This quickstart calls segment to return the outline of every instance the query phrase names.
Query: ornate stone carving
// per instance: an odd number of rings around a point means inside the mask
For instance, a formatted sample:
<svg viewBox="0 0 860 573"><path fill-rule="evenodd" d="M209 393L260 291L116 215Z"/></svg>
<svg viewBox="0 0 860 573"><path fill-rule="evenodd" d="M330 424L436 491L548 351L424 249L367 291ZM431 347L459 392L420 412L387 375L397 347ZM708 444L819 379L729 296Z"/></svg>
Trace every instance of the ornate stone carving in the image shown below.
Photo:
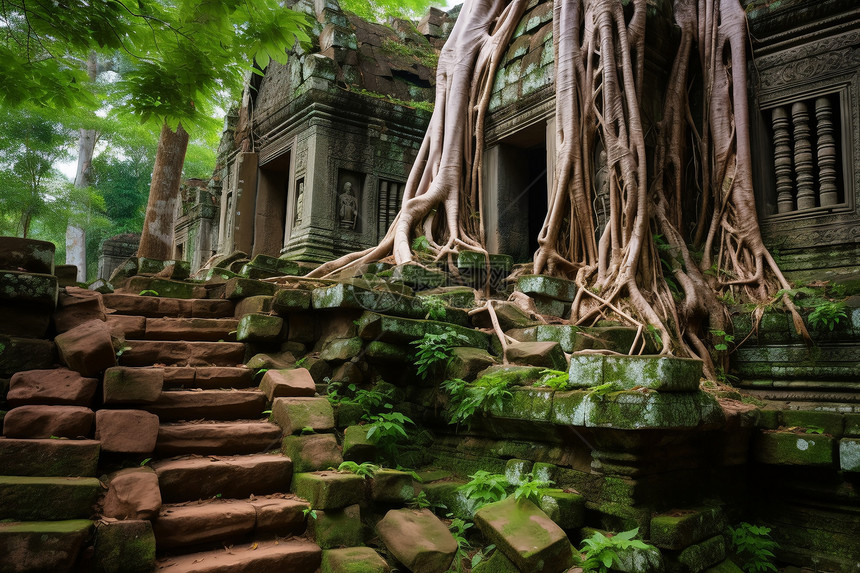
<svg viewBox="0 0 860 573"><path fill-rule="evenodd" d="M836 171L837 155L837 149L834 134L833 115L831 101L826 97L818 97L815 102L815 109L817 124L817 155L819 171L820 206L830 206L838 204L837 175Z"/></svg>
<svg viewBox="0 0 860 573"><path fill-rule="evenodd" d="M797 182L797 209L815 208L816 204L814 185L814 169L812 149L810 138L810 131L808 107L804 101L793 103L791 109L794 132L795 177Z"/></svg>
<svg viewBox="0 0 860 573"><path fill-rule="evenodd" d="M860 50L847 48L836 51L829 52L766 69L761 71L761 83L763 88L769 89L795 83L799 81L814 78L831 71L841 71L851 67L856 67L860 62Z"/></svg>
<svg viewBox="0 0 860 573"><path fill-rule="evenodd" d="M772 125L774 133L774 157L778 213L785 213L795 210L792 177L792 167L791 138L789 130L789 120L788 113L785 107L781 106L772 110Z"/></svg>

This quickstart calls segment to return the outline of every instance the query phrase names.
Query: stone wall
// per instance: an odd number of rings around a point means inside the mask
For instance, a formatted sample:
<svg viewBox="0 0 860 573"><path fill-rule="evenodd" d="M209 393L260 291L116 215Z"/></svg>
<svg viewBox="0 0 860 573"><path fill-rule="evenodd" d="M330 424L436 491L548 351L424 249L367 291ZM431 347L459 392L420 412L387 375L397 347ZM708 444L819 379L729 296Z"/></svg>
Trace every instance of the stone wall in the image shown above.
<svg viewBox="0 0 860 573"><path fill-rule="evenodd" d="M97 278L101 279L108 280L116 269L128 258L136 255L139 244L140 238L139 234L125 234L112 237L103 241L100 249Z"/></svg>

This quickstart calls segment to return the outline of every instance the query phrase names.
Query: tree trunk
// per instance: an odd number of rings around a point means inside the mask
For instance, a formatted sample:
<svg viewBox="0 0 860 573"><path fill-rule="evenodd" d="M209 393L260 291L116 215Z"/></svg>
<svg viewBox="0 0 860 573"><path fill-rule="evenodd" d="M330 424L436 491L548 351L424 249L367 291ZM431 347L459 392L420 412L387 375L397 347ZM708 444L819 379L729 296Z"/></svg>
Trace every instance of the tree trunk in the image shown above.
<svg viewBox="0 0 860 573"><path fill-rule="evenodd" d="M184 161L189 139L190 138L180 124L174 132L165 124L162 128L159 140L142 233L137 256L161 260L173 260L174 227L177 201Z"/></svg>
<svg viewBox="0 0 860 573"><path fill-rule="evenodd" d="M86 256L86 230L70 221L67 227L66 236L66 264L71 264L77 266L77 282L85 282L87 269ZM79 132L77 169L74 184L76 188L84 188L89 186L92 162L97 136L96 130L80 128ZM87 72L91 82L95 82L98 62L96 52L91 52L87 60Z"/></svg>

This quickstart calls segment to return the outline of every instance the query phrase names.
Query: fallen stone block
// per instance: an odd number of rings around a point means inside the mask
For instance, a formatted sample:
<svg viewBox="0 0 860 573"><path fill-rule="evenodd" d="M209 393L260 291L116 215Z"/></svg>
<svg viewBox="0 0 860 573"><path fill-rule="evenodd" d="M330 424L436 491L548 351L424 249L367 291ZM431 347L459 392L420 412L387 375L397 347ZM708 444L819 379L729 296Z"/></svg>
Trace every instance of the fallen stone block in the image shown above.
<svg viewBox="0 0 860 573"><path fill-rule="evenodd" d="M475 515L475 523L488 540L492 541L521 571L532 571L544 573L561 573L573 564L573 557L570 542L563 530L535 505L527 500L517 500L512 496L502 501L489 504L478 510Z"/></svg>
<svg viewBox="0 0 860 573"><path fill-rule="evenodd" d="M50 275L54 273L54 266L55 246L52 242L24 238L4 236L0 238L0 269L5 270L39 273Z"/></svg>
<svg viewBox="0 0 860 573"><path fill-rule="evenodd" d="M103 501L101 513L107 517L123 520L128 519L143 519L150 520L156 517L162 504L157 474L151 468L130 468L115 472L109 476L108 490Z"/></svg>
<svg viewBox="0 0 860 573"><path fill-rule="evenodd" d="M0 476L0 513L4 518L19 521L66 520L89 518L93 513L93 508L102 489L98 479L87 477L75 478L61 477Z"/></svg>
<svg viewBox="0 0 860 573"><path fill-rule="evenodd" d="M104 322L97 320L92 320L56 336L55 341L61 358L69 367L85 376L96 376L108 368L117 365L116 354L112 342L109 326Z"/></svg>
<svg viewBox="0 0 860 573"><path fill-rule="evenodd" d="M334 421L333 410L327 398L319 398L277 398L273 401L272 410L272 420L284 429L285 434L295 434L301 432L303 428L309 428L316 432L334 429Z"/></svg>
<svg viewBox="0 0 860 573"><path fill-rule="evenodd" d="M403 264L395 266L392 270L392 278L403 283L416 290L426 290L440 287L446 284L448 280L448 274L440 270L434 270L421 265L413 264Z"/></svg>
<svg viewBox="0 0 860 573"><path fill-rule="evenodd" d="M376 340L392 343L408 343L422 338L425 333L439 335L448 332L452 332L460 337L460 345L484 349L489 348L489 335L484 332L448 323L429 320L419 320L395 317L366 312L359 319L358 324L360 337L366 340Z"/></svg>
<svg viewBox="0 0 860 573"><path fill-rule="evenodd" d="M58 284L60 288L67 287L75 287L77 284L77 273L78 269L77 265L65 264L61 265L55 265L54 274L58 280Z"/></svg>
<svg viewBox="0 0 860 573"><path fill-rule="evenodd" d="M52 368L56 361L56 354L54 342L47 340L31 339L0 335L0 378L8 379L18 372L31 370Z"/></svg>
<svg viewBox="0 0 860 573"><path fill-rule="evenodd" d="M582 495L557 489L543 491L540 501L540 509L546 513L550 518L564 530L572 530L583 526L585 522L585 500Z"/></svg>
<svg viewBox="0 0 860 573"><path fill-rule="evenodd" d="M56 306L58 294L58 282L54 275L12 271L1 271L0 276L0 300L17 303L28 303L41 306L53 310Z"/></svg>
<svg viewBox="0 0 860 573"><path fill-rule="evenodd" d="M405 505L414 499L415 495L415 489L411 474L401 471L385 469L379 469L374 474L370 481L370 488L371 498L374 502L386 504L396 504Z"/></svg>
<svg viewBox="0 0 860 573"><path fill-rule="evenodd" d="M281 536L299 535L305 531L306 525L306 519L304 511L310 507L306 501L298 499L276 499L262 498L249 501L256 511L255 531L259 533L271 533Z"/></svg>
<svg viewBox="0 0 860 573"><path fill-rule="evenodd" d="M183 260L163 260L144 257L136 257L137 269L136 274L143 276L156 276L182 280L188 278L190 274L190 263Z"/></svg>
<svg viewBox="0 0 860 573"><path fill-rule="evenodd" d="M394 557L413 573L440 573L448 570L458 549L456 541L446 526L433 513L426 509L418 510L400 509L388 511L376 528L378 536Z"/></svg>
<svg viewBox="0 0 860 573"><path fill-rule="evenodd" d="M107 316L105 321L110 328L111 336L117 338L122 338L130 340L136 340L145 338L146 322L147 318L140 316L136 316L112 314Z"/></svg>
<svg viewBox="0 0 860 573"><path fill-rule="evenodd" d="M813 434L798 434L793 432L765 431L759 434L754 442L753 451L754 459L760 463L779 465L829 466L834 463L834 439L828 436Z"/></svg>
<svg viewBox="0 0 860 573"><path fill-rule="evenodd" d="M47 338L48 329L51 321L51 309L46 306L34 303L0 299L0 315L3 319L0 323L0 334L17 337L30 338Z"/></svg>
<svg viewBox="0 0 860 573"><path fill-rule="evenodd" d="M678 555L676 559L677 563L680 567L676 567L677 570L687 573L692 573L702 571L721 562L726 558L725 541L722 535L717 535L704 541L692 545L682 550Z"/></svg>
<svg viewBox="0 0 860 573"><path fill-rule="evenodd" d="M102 447L105 451L125 453L138 453L142 454L151 453L155 448L158 434L159 416L140 410L99 410L96 414L96 439L101 441Z"/></svg>
<svg viewBox="0 0 860 573"><path fill-rule="evenodd" d="M316 392L315 382L309 371L305 368L294 368L290 369L270 369L264 374L259 387L265 394L269 400L282 397L313 397Z"/></svg>
<svg viewBox="0 0 860 573"><path fill-rule="evenodd" d="M332 467L338 467L343 460L340 448L334 434L311 434L307 435L291 435L285 436L282 442L282 452L292 460L296 472L309 472L323 470Z"/></svg>
<svg viewBox="0 0 860 573"><path fill-rule="evenodd" d="M188 458L160 461L152 464L157 474L163 502L172 503L213 497L220 494L224 498L244 498L253 494L258 496L278 492L284 492L289 488L292 475L293 465L290 459L281 455L269 455L262 454L250 456L223 456L199 458Z"/></svg>
<svg viewBox="0 0 860 573"><path fill-rule="evenodd" d="M273 296L278 289L277 284L240 277L229 278L225 286L225 298L232 300L256 296Z"/></svg>
<svg viewBox="0 0 860 573"><path fill-rule="evenodd" d="M342 508L319 510L314 510L317 516L308 520L308 535L323 549L329 549L346 546L358 546L363 544L362 527L360 516L360 508L357 504Z"/></svg>
<svg viewBox="0 0 860 573"><path fill-rule="evenodd" d="M701 508L675 511L670 513L652 516L650 524L650 542L657 547L675 550L680 550L718 534L725 528L726 524L721 509L715 508Z"/></svg>
<svg viewBox="0 0 860 573"><path fill-rule="evenodd" d="M323 550L321 569L322 573L390 573L390 567L382 557L372 548L364 547L348 547L336 549Z"/></svg>
<svg viewBox="0 0 860 573"><path fill-rule="evenodd" d="M284 326L284 321L281 317L259 314L246 314L239 319L236 337L237 341L264 342L272 342L281 338Z"/></svg>
<svg viewBox="0 0 860 573"><path fill-rule="evenodd" d="M12 407L31 404L89 406L92 402L98 383L96 378L85 377L75 371L63 368L48 370L30 370L16 373L12 376L7 400Z"/></svg>
<svg viewBox="0 0 860 573"><path fill-rule="evenodd" d="M361 338L356 337L345 339L334 339L329 341L325 346L320 353L319 358L331 362L344 362L360 355L364 342Z"/></svg>
<svg viewBox="0 0 860 573"><path fill-rule="evenodd" d="M357 425L351 425L344 430L343 449L343 459L353 461L360 463L368 461L373 461L376 459L377 449L375 444L367 439L367 426Z"/></svg>
<svg viewBox="0 0 860 573"><path fill-rule="evenodd" d="M272 309L279 314L287 314L297 312L306 311L310 309L312 296L311 291L300 289L281 289L276 292L272 301Z"/></svg>
<svg viewBox="0 0 860 573"><path fill-rule="evenodd" d="M75 570L80 552L92 529L93 523L87 519L15 523L0 523L0 553L3 557L3 573L24 573L38 571L49 571L53 573L68 573Z"/></svg>
<svg viewBox="0 0 860 573"><path fill-rule="evenodd" d="M101 573L149 573L155 569L156 549L156 540L151 522L145 520L128 520L115 522L99 522L96 526L94 544L93 561L96 565L96 570Z"/></svg>
<svg viewBox="0 0 860 573"><path fill-rule="evenodd" d="M66 332L91 320L106 321L106 315L101 293L77 287L67 287L59 293L58 307L54 314L55 327L58 333Z"/></svg>
<svg viewBox="0 0 860 573"><path fill-rule="evenodd" d="M161 396L164 380L164 370L159 368L144 368L112 367L105 371L103 383L103 400L105 405L121 404L148 403L155 402Z"/></svg>
<svg viewBox="0 0 860 573"><path fill-rule="evenodd" d="M100 442L92 440L21 439L8 438L0 438L0 457L3 461L2 474L17 476L46 476L50 477L71 476L92 476L96 474L100 448Z"/></svg>
<svg viewBox="0 0 860 573"><path fill-rule="evenodd" d="M517 290L530 295L536 295L560 301L568 302L572 302L576 295L578 288L574 281L553 277L541 275L523 275L518 278L516 286Z"/></svg>
<svg viewBox="0 0 860 573"><path fill-rule="evenodd" d="M664 392L693 392L698 390L702 372L702 360L659 356L610 356L594 354L575 354L571 357L569 371L569 384L574 387L592 387L610 383L620 390L642 387Z"/></svg>
<svg viewBox="0 0 860 573"><path fill-rule="evenodd" d="M91 436L94 417L94 412L89 408L77 406L60 406L27 405L12 409L7 413L3 420L3 435L9 438L85 438Z"/></svg>
<svg viewBox="0 0 860 573"><path fill-rule="evenodd" d="M558 342L518 342L510 344L507 348L506 353L507 360L516 364L528 365L563 371L567 369L568 363L563 351Z"/></svg>
<svg viewBox="0 0 860 573"><path fill-rule="evenodd" d="M313 509L336 509L363 502L365 497L365 479L355 474L332 471L321 471L312 473L296 473L293 480L293 491L297 496L307 500Z"/></svg>
<svg viewBox="0 0 860 573"><path fill-rule="evenodd" d="M452 352L452 356L447 365L445 374L448 379L461 379L469 381L475 379L479 373L492 365L496 364L496 359L485 350L471 347L455 347Z"/></svg>

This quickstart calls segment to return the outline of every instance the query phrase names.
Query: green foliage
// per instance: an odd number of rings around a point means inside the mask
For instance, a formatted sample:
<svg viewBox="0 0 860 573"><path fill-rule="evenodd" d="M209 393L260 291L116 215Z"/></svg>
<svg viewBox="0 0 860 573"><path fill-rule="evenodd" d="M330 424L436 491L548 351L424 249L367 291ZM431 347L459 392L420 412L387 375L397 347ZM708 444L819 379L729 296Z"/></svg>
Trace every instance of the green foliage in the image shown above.
<svg viewBox="0 0 860 573"><path fill-rule="evenodd" d="M823 301L815 307L808 317L809 324L816 330L828 330L832 332L840 320L847 318L847 315L844 303L835 301Z"/></svg>
<svg viewBox="0 0 860 573"><path fill-rule="evenodd" d="M538 505L545 489L555 483L551 480L537 480L532 473L528 473L525 478L517 487L514 492L514 496L517 501L524 499L529 500Z"/></svg>
<svg viewBox="0 0 860 573"><path fill-rule="evenodd" d="M379 22L381 23L392 17L418 21L424 15L431 5L439 5L438 0L340 0L340 4L343 9L352 12L366 20Z"/></svg>
<svg viewBox="0 0 860 573"><path fill-rule="evenodd" d="M570 388L569 379L569 374L566 372L549 369L544 369L540 372L541 378L534 383L534 387L548 387L554 390L563 391Z"/></svg>
<svg viewBox="0 0 860 573"><path fill-rule="evenodd" d="M444 320L447 315L447 308L444 302L441 298L434 296L420 296L419 294L418 299L427 311L425 318L428 318L432 320Z"/></svg>
<svg viewBox="0 0 860 573"><path fill-rule="evenodd" d="M372 478L377 470L379 470L379 466L376 465L369 462L364 462L360 464L353 461L344 461L338 466L337 471L342 472L348 472L367 478Z"/></svg>
<svg viewBox="0 0 860 573"><path fill-rule="evenodd" d="M820 427L816 426L807 426L805 429L805 433L810 434L815 434L820 435L824 434L824 429Z"/></svg>
<svg viewBox="0 0 860 573"><path fill-rule="evenodd" d="M156 291L151 289L145 289L140 291L139 295L142 296L149 296L158 297L159 295L160 294Z"/></svg>
<svg viewBox="0 0 860 573"><path fill-rule="evenodd" d="M580 550L582 554L582 568L584 572L593 571L605 573L619 560L618 550L639 549L646 550L654 547L641 541L633 539L638 533L638 528L635 529L619 533L608 537L599 532L595 532L592 536L583 540L583 545Z"/></svg>
<svg viewBox="0 0 860 573"><path fill-rule="evenodd" d="M311 508L306 508L302 510L303 512L303 516L306 518L317 519L317 511Z"/></svg>
<svg viewBox="0 0 860 573"><path fill-rule="evenodd" d="M368 417L369 423L366 436L368 440L376 446L387 460L394 460L396 457L398 443L408 438L408 435L405 428L406 424L414 425L414 422L406 416L398 412L388 412Z"/></svg>
<svg viewBox="0 0 860 573"><path fill-rule="evenodd" d="M460 379L448 380L442 383L441 388L450 395L450 401L448 407L449 423L454 424L464 423L468 425L475 414L479 412L486 413L491 409L503 407L505 402L512 397L512 393L508 390L508 381L502 377L486 376L470 384Z"/></svg>
<svg viewBox="0 0 860 573"><path fill-rule="evenodd" d="M417 253L428 252L430 251L430 244L426 236L422 235L413 240L411 247L412 251Z"/></svg>
<svg viewBox="0 0 860 573"><path fill-rule="evenodd" d="M468 558L468 551L472 547L466 537L466 533L474 524L459 518L453 518L449 527L450 531L457 543L458 547L454 560L452 564L454 568L453 570L459 573L464 571L463 565L463 561Z"/></svg>
<svg viewBox="0 0 860 573"><path fill-rule="evenodd" d="M729 345L733 343L735 339L734 335L728 334L724 331L720 330L710 330L711 335L714 336L715 340L714 348L718 351L726 351L729 349Z"/></svg>
<svg viewBox="0 0 860 573"><path fill-rule="evenodd" d="M492 474L484 470L478 470L474 474L470 475L471 481L457 488L466 498L472 501L477 509L487 504L503 500L508 496L506 489L508 483L506 477L501 474Z"/></svg>
<svg viewBox="0 0 860 573"><path fill-rule="evenodd" d="M615 383L610 382L596 386L591 387L587 395L588 396L601 402L607 395L617 391L617 387Z"/></svg>
<svg viewBox="0 0 860 573"><path fill-rule="evenodd" d="M427 380L433 375L439 373L450 361L453 356L453 348L459 344L467 343L468 339L464 336L456 333L452 330L447 330L440 334L425 333L421 339L409 343L417 347L415 358L415 363L418 368L417 373L422 379Z"/></svg>
<svg viewBox="0 0 860 573"><path fill-rule="evenodd" d="M393 407L390 402L391 398L389 392L384 392L374 389L360 389L354 384L348 384L345 389L340 382L331 382L329 386L327 397L333 406L340 404L357 404L362 408L364 416L372 415Z"/></svg>
<svg viewBox="0 0 860 573"><path fill-rule="evenodd" d="M410 43L408 44L395 41L390 39L383 40L381 48L384 51L411 59L416 63L421 64L430 68L436 68L438 64L438 55L429 43L424 46L416 46Z"/></svg>
<svg viewBox="0 0 860 573"><path fill-rule="evenodd" d="M433 508L435 504L429 499L424 491L420 491L408 504L409 507L415 509L429 509Z"/></svg>
<svg viewBox="0 0 860 573"><path fill-rule="evenodd" d="M773 552L780 546L770 538L770 528L763 526L758 526L742 521L737 527L730 527L731 542L733 551L742 562L741 567L746 573L757 573L767 571L778 571L773 562L774 556Z"/></svg>

